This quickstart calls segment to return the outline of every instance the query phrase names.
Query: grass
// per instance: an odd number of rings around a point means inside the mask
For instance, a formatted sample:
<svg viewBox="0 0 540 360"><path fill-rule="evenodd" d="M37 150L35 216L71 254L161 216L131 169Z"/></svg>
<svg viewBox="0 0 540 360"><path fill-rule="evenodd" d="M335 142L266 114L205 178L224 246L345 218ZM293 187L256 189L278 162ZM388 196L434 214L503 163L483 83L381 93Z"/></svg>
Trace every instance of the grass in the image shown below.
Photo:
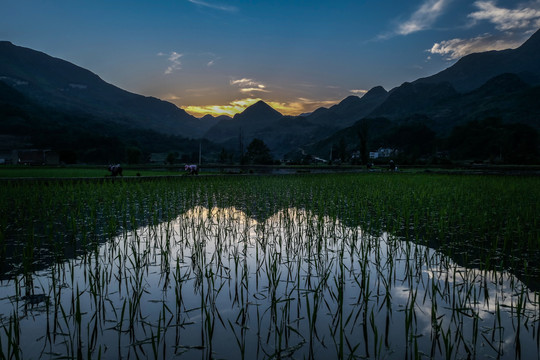
<svg viewBox="0 0 540 360"><path fill-rule="evenodd" d="M20 166L0 166L0 178L95 178L110 176L110 173L106 167L94 167L86 166L82 167L68 166L64 167ZM156 168L144 167L146 168L138 168L124 167L123 176L131 177L139 175L142 176L171 176L184 174L182 166L178 165L176 169Z"/></svg>

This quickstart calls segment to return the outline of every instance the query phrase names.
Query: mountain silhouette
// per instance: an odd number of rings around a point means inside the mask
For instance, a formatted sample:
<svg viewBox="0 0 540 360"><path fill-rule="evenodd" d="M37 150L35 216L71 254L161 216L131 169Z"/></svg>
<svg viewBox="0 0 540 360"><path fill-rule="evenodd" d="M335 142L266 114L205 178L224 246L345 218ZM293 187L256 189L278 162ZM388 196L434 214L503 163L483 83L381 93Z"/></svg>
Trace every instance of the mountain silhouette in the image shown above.
<svg viewBox="0 0 540 360"><path fill-rule="evenodd" d="M407 116L414 113L420 112L442 101L457 95L457 93L450 83L444 82L435 84L427 83L405 83L398 87L391 90L384 102L371 113L369 117L380 117L384 116L390 118L397 118Z"/></svg>
<svg viewBox="0 0 540 360"><path fill-rule="evenodd" d="M215 122L205 122L195 118L173 104L153 97L147 97L131 93L105 82L98 75L64 60L52 57L44 53L15 45L7 41L0 41L0 80L14 87L34 101L44 106L70 112L76 114L85 114L105 118L111 121L138 128L148 128L159 132L192 137L198 137Z"/></svg>
<svg viewBox="0 0 540 360"><path fill-rule="evenodd" d="M236 114L232 119L236 121L261 123L259 122L269 122L277 119L283 116L283 115L261 100L246 108L243 112Z"/></svg>
<svg viewBox="0 0 540 360"><path fill-rule="evenodd" d="M0 95L5 111L10 112L10 105L16 104L14 112L30 105L33 114L39 113L40 109L51 109L70 116L99 120L103 125L108 122L124 128L149 129L165 134L175 134L193 138L204 137L230 149L237 149L240 139L246 145L255 137L262 139L277 156L298 149L318 148L324 151L338 135L354 139L360 120L366 119L375 133L409 122L422 123L443 137L456 126L472 120L496 117L505 123L524 123L538 129L540 109L540 30L517 49L484 52L465 56L449 68L434 75L403 84L389 91L377 85L361 97L350 96L329 108L322 107L301 116L284 116L263 101L259 101L233 117L208 115L197 119L171 103L154 98L134 94L107 83L94 73L68 62L37 51L14 45L6 41L0 41ZM8 115L11 122L16 122L17 116Z"/></svg>
<svg viewBox="0 0 540 360"><path fill-rule="evenodd" d="M233 119L222 119L205 133L205 137L213 141L224 143L239 138L240 134L248 139L252 138L256 132L271 125L275 121L284 116L263 101L259 101L248 107L242 112L234 115Z"/></svg>
<svg viewBox="0 0 540 360"><path fill-rule="evenodd" d="M160 153L174 151L183 154L192 154L202 145L206 154L217 154L220 149L213 144L206 140L190 139L184 137L161 133L145 128L138 128L91 115L69 113L60 109L49 108L39 104L5 82L0 81L0 122L1 126L0 137L0 148L5 151L28 148L41 149L51 149L57 152L61 162L68 163L80 162L101 164L114 162L135 161L128 154L136 153L139 160L144 162L145 157L152 153Z"/></svg>
<svg viewBox="0 0 540 360"><path fill-rule="evenodd" d="M324 126L333 126L335 131L349 126L353 124L361 118L366 116L384 102L388 95L388 93L382 86L376 86L367 92L364 96L360 97L352 95L346 98L339 103L329 108L330 109L320 108L307 117L309 121Z"/></svg>
<svg viewBox="0 0 540 360"><path fill-rule="evenodd" d="M540 84L540 30L538 30L523 44L516 49L510 49L499 51L490 51L479 53L474 53L463 57L452 66L434 75L416 80L414 83L434 83L449 82L458 92L466 92L474 90L485 83L490 79L498 75L506 73L513 73L518 75L525 81L531 84Z"/></svg>

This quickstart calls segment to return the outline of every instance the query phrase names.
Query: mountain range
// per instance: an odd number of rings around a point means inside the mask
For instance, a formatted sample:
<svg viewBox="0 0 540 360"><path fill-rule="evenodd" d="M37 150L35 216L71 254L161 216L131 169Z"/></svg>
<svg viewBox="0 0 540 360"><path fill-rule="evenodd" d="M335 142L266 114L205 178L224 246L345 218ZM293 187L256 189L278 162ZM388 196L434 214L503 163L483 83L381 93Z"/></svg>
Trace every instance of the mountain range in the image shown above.
<svg viewBox="0 0 540 360"><path fill-rule="evenodd" d="M134 128L146 128L173 135L186 135L190 137L199 137L217 121L213 118L206 117L199 120L171 103L152 97L146 97L123 90L102 80L99 76L85 69L68 62L31 49L17 46L7 41L0 41L0 80L10 85L37 103L44 106L80 115L91 115Z"/></svg>
<svg viewBox="0 0 540 360"><path fill-rule="evenodd" d="M440 135L447 135L456 126L472 120L494 117L501 118L504 123L523 123L540 130L540 31L536 31L520 48L500 51L492 51L467 55L450 67L432 76L405 83L389 91L380 86L374 87L361 97L350 96L330 108L320 108L309 114L296 117L284 116L280 118L268 116L268 108L256 103L257 112L250 108L232 120L223 119L204 135L212 140L223 143L232 142L242 131L244 138L257 137L263 139L278 157L301 147L321 156L328 154L331 143L337 141L335 133L346 134L356 134L359 120L366 118L380 120L370 121L373 132L379 133L388 128L412 121L423 123Z"/></svg>
<svg viewBox="0 0 540 360"><path fill-rule="evenodd" d="M448 134L454 127L472 120L496 117L507 123L523 123L540 130L540 31L536 31L520 48L500 51L491 51L467 55L445 70L431 76L408 82L388 91L380 86L374 87L361 97L350 96L330 108L319 108L311 113L298 116L284 116L261 100L232 118L225 116L215 117L208 115L198 119L169 102L128 92L107 83L91 72L68 62L37 51L17 46L7 41L0 41L0 103L7 105L21 96L36 105L64 113L68 116L77 116L123 127L191 138L205 138L226 148L236 150L242 141L247 144L254 138L260 138L267 144L276 157L281 157L298 149L317 149L321 154L325 153L338 134L356 134L361 120L369 120L374 133L412 121L420 122L440 135Z"/></svg>

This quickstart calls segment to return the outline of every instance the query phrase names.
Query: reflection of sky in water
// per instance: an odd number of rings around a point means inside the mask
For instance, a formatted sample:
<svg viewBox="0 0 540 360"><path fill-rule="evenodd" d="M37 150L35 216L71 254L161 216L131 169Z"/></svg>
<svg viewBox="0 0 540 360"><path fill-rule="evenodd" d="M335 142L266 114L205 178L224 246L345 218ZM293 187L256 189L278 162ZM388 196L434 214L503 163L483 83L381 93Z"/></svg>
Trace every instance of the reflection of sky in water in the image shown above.
<svg viewBox="0 0 540 360"><path fill-rule="evenodd" d="M123 235L101 246L97 251L26 278L0 283L0 302L2 351L7 355L8 333L15 317L19 319L22 354L25 358L52 357L68 354L76 356L79 343L86 358L89 347L93 357L113 358L131 356L167 358L179 353L193 357L208 357L211 353L224 358L239 358L243 347L247 358L267 358L280 351L281 356L334 358L340 354L383 358L413 356L416 346L421 353L441 358L450 352L450 358L466 358L468 351L482 358L500 353L502 358L515 358L518 347L525 358L538 358L538 294L531 292L511 274L463 268L431 249L395 239L387 234L376 237L326 217L321 218L302 210L291 209L277 213L264 222L257 222L234 208L208 210L197 206L174 221ZM47 294L50 300L47 304L36 297L21 297L32 294ZM450 339L451 352L445 346L445 339Z"/></svg>

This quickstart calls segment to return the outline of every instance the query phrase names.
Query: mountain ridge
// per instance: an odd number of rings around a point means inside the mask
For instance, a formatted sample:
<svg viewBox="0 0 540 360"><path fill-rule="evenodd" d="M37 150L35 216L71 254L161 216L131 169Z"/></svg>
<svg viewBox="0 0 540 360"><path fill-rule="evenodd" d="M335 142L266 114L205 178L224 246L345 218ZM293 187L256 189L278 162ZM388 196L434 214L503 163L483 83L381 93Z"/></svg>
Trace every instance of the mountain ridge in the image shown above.
<svg viewBox="0 0 540 360"><path fill-rule="evenodd" d="M15 45L8 41L0 41L0 80L12 85L24 94L45 106L60 108L66 111L81 114L93 114L110 120L143 128L148 128L153 130L192 137L200 136L205 130L204 123L173 104L154 97L149 97L132 93L108 83L92 72L65 60L53 57L42 52Z"/></svg>
<svg viewBox="0 0 540 360"><path fill-rule="evenodd" d="M377 85L360 97L351 95L329 108L321 107L310 113L297 116L284 116L262 100L255 103L232 117L206 115L198 119L171 103L155 98L134 94L107 83L90 71L35 50L19 47L7 41L0 42L0 82L7 84L45 106L55 107L77 114L91 114L128 127L144 128L187 137L205 137L230 148L237 148L239 140L248 142L255 137L264 140L275 154L283 154L294 148L316 143L332 134L355 125L362 119L373 118L384 118L397 124L412 120L423 122L439 133L446 133L453 127L468 120L485 117L497 116L508 122L522 121L537 128L540 126L535 116L539 111L533 103L540 84L540 30L518 48L467 55L448 68L434 75L403 84L388 91Z"/></svg>
<svg viewBox="0 0 540 360"><path fill-rule="evenodd" d="M516 49L496 50L470 54L465 56L460 59L453 65L433 75L415 80L413 83L432 83L449 82L459 92L466 92L471 91L485 83L487 80L503 73L514 73L520 76L524 80L530 81L532 85L540 82L540 44L540 30L537 30L529 39Z"/></svg>

